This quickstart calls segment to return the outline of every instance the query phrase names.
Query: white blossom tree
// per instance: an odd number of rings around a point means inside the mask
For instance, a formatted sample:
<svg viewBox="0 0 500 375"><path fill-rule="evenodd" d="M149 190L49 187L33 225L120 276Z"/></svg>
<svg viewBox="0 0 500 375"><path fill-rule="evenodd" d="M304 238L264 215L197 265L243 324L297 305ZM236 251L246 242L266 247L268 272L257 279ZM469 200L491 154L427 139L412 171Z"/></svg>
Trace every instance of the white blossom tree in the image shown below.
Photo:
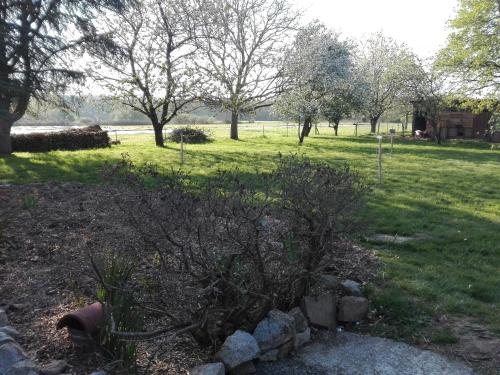
<svg viewBox="0 0 500 375"><path fill-rule="evenodd" d="M196 40L200 52L196 60L198 69L210 82L210 90L205 90L204 99L207 104L231 112L231 139L238 139L238 123L240 115L271 105L273 100L280 92L282 85L282 62L283 52L297 21L298 13L292 11L287 0L197 0L201 16L199 20Z"/></svg>
<svg viewBox="0 0 500 375"><path fill-rule="evenodd" d="M157 146L164 147L163 129L177 114L198 98L198 86L201 80L193 67L194 54L197 48L194 40L196 20L194 2L187 0L140 0L135 7L126 12L118 13L110 13L103 19L103 27L112 37L115 46L119 47L117 54L104 49L94 49L92 55L98 61L89 72L92 77L125 105L143 114L149 118L153 127Z"/></svg>
<svg viewBox="0 0 500 375"><path fill-rule="evenodd" d="M338 136L338 129L340 121L345 118L350 116L354 113L359 111L363 108L364 102L364 93L363 86L359 80L355 76L351 74L349 80L345 80L334 92L327 95L320 101L320 107L321 115L327 120L330 127L333 127L335 136Z"/></svg>
<svg viewBox="0 0 500 375"><path fill-rule="evenodd" d="M412 55L405 45L399 44L393 39L384 35L380 32L370 36L360 44L358 57L356 67L358 76L362 78L365 91L364 111L370 120L372 134L376 131L377 122L384 113L395 106L405 89L404 83L407 76L412 73Z"/></svg>
<svg viewBox="0 0 500 375"><path fill-rule="evenodd" d="M297 121L302 124L302 129L299 133L299 143L303 143L305 137L309 135L313 123L321 114L322 105L327 98L333 98L345 85L352 72L353 63L352 58L353 45L349 42L340 40L339 35L326 28L323 24L316 21L300 30L290 51L287 52L287 59L285 65L285 75L288 81L287 89L278 99L275 105L275 111L283 117Z"/></svg>

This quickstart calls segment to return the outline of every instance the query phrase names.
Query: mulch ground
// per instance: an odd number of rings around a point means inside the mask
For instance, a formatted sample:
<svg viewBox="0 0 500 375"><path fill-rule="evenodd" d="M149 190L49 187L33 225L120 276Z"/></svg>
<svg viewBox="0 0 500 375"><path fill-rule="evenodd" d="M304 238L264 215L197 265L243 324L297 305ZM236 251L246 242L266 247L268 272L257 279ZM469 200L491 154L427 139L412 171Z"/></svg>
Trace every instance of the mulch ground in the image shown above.
<svg viewBox="0 0 500 375"><path fill-rule="evenodd" d="M0 305L10 305L8 312L11 323L22 334L19 343L38 364L43 365L55 359L63 359L69 362L69 372L76 375L89 373L98 369L116 373L117 364L99 353L80 350L74 347L68 337L66 330L56 330L56 322L65 314L94 301L97 283L89 259L89 251L95 253L111 250L141 248L141 243L128 228L122 225L122 213L112 201L113 194L99 187L75 184L36 184L27 186L0 186ZM141 360L143 366L150 353L157 353L158 359L153 361L154 372L165 374L181 374L194 365L207 360L210 353L205 349L201 348L189 337L182 337L169 344L157 341L152 344L140 344ZM145 324L154 327L154 321Z"/></svg>

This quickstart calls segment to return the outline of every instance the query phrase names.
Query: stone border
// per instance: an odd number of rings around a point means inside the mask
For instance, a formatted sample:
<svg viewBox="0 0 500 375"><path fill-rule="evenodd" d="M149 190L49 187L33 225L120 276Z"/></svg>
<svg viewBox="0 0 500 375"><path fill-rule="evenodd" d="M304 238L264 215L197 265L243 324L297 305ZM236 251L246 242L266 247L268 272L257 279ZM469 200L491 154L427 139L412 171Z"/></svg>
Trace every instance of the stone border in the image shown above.
<svg viewBox="0 0 500 375"><path fill-rule="evenodd" d="M39 368L34 364L16 341L15 338L19 337L19 332L11 326L5 309L0 308L0 375L39 375Z"/></svg>
<svg viewBox="0 0 500 375"><path fill-rule="evenodd" d="M327 292L317 295L304 297L300 307L295 307L287 313L275 309L270 311L264 320L259 323L252 334L244 331L238 330L226 339L215 358L218 362L197 366L188 373L192 375L242 375L253 374L257 371L253 361L274 361L285 358L311 341L311 329L322 329L335 330L338 323L354 323L363 319L368 311L368 300L363 297L360 284L351 280L345 280L341 283L334 275L321 275L319 282ZM341 296L340 300L336 301L339 294Z"/></svg>

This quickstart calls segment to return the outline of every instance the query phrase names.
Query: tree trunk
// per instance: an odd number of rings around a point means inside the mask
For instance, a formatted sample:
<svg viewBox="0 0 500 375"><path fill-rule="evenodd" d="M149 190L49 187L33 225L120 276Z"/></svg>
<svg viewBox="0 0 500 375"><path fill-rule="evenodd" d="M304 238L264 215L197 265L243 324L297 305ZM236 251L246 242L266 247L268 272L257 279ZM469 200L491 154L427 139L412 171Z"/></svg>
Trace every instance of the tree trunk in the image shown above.
<svg viewBox="0 0 500 375"><path fill-rule="evenodd" d="M158 124L157 124L153 126L154 128L155 142L156 146L160 147L164 147L163 127L162 125Z"/></svg>
<svg viewBox="0 0 500 375"><path fill-rule="evenodd" d="M377 131L377 123L379 118L378 116L376 117L370 118L371 129L371 133L376 133Z"/></svg>
<svg viewBox="0 0 500 375"><path fill-rule="evenodd" d="M234 111L232 111L231 116L231 123L230 134L230 138L234 140L238 140L239 139L238 134L238 122L239 116L238 112Z"/></svg>
<svg viewBox="0 0 500 375"><path fill-rule="evenodd" d="M438 145L442 145L441 129L433 119L430 119L429 122L430 122L433 129L434 137Z"/></svg>
<svg viewBox="0 0 500 375"><path fill-rule="evenodd" d="M337 136L338 136L338 129L340 120L334 120L334 127L333 125L334 131L334 135Z"/></svg>
<svg viewBox="0 0 500 375"><path fill-rule="evenodd" d="M305 117L303 126L302 128L302 132L300 133L299 140L299 144L302 144L305 137L309 136L310 131L312 127L312 119L309 115L308 117Z"/></svg>
<svg viewBox="0 0 500 375"><path fill-rule="evenodd" d="M13 123L11 120L5 119L1 119L0 117L0 156L5 155L10 155L12 152L11 135L10 137L11 130Z"/></svg>

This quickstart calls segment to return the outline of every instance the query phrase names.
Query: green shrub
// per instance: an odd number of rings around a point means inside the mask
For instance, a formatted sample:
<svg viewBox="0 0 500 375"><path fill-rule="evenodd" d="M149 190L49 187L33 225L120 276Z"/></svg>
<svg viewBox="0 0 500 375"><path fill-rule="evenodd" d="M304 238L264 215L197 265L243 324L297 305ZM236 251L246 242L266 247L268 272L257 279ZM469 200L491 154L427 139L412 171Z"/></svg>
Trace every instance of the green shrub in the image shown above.
<svg viewBox="0 0 500 375"><path fill-rule="evenodd" d="M45 152L55 150L74 150L110 147L110 140L107 132L102 130L99 126L91 126L86 128L65 130L60 132L44 133L20 134L11 136L13 152Z"/></svg>
<svg viewBox="0 0 500 375"><path fill-rule="evenodd" d="M207 130L199 128L193 127L182 127L173 129L169 136L169 140L173 142L180 143L181 141L181 137L183 137L183 142L193 144L206 143L211 141L211 134Z"/></svg>

